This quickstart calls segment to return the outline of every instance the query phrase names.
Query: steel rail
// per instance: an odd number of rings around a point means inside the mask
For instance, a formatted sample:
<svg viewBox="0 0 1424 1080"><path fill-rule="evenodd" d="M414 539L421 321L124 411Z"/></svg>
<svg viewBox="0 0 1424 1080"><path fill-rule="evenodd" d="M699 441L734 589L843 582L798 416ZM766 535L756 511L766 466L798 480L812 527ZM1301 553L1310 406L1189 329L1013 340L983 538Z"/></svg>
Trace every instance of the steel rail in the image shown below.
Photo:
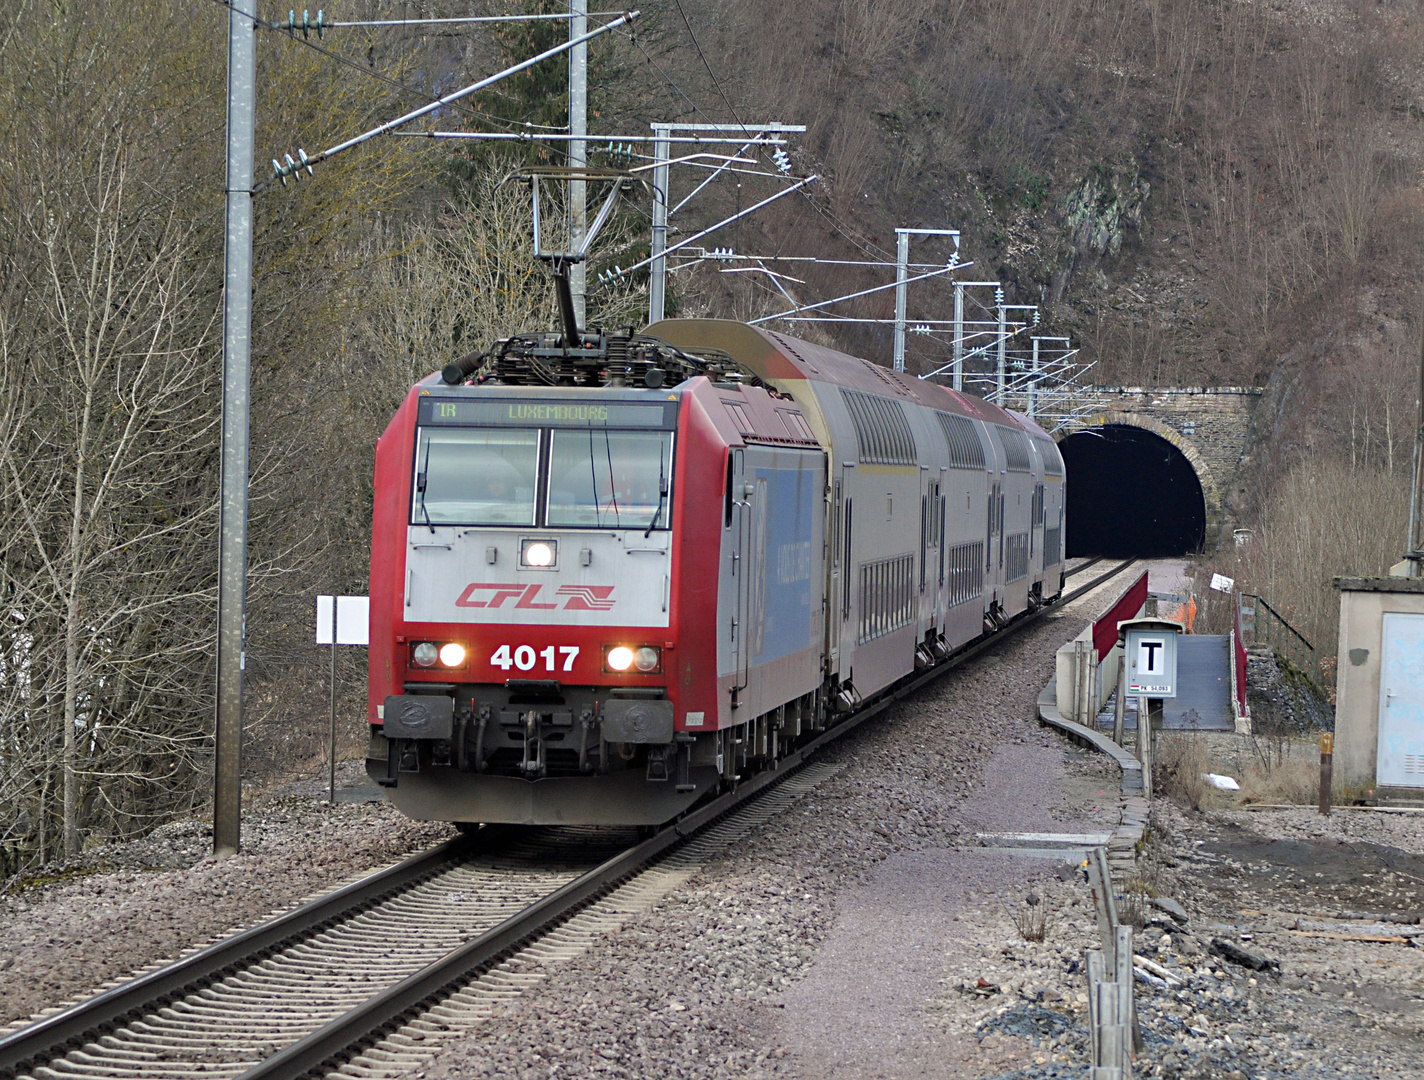
<svg viewBox="0 0 1424 1080"><path fill-rule="evenodd" d="M646 865L802 767L811 756L917 690L1125 570L1135 560L1126 560L1077 588L1014 620L999 632L968 645L927 670L876 697L776 763L569 883L309 1034L240 1075L239 1080L298 1080L334 1059L352 1056L414 1010L493 965L524 942L559 924L627 880ZM16 1076L37 1063L58 1057L162 1004L181 996L431 876L446 865L511 833L498 825L437 846L179 960L138 977L0 1039L0 1076ZM1064 576L1076 576L1101 560L1093 558Z"/></svg>
<svg viewBox="0 0 1424 1080"><path fill-rule="evenodd" d="M38 1061L54 1058L131 1018L214 979L426 879L460 857L480 849L509 831L500 827L491 827L471 836L456 838L414 855L276 917L139 976L0 1038L0 1076L14 1077Z"/></svg>

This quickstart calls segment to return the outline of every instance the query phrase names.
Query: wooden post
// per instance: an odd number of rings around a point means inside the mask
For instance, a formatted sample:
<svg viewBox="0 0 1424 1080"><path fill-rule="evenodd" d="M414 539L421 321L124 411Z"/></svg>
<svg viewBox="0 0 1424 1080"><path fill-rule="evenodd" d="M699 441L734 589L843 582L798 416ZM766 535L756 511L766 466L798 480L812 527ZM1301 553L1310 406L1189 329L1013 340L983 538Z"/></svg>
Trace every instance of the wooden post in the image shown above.
<svg viewBox="0 0 1424 1080"><path fill-rule="evenodd" d="M1125 1076L1128 1063L1146 1048L1135 1007L1133 976L1133 930L1131 926L1119 926L1117 943L1117 983L1123 995L1122 1015L1130 1037L1130 1044L1125 1042L1124 1051Z"/></svg>
<svg viewBox="0 0 1424 1080"><path fill-rule="evenodd" d="M1327 816L1331 815L1333 760L1333 733L1327 732L1321 734L1320 743L1320 771L1319 804L1318 808L1321 815Z"/></svg>
<svg viewBox="0 0 1424 1080"><path fill-rule="evenodd" d="M1089 1001L1090 1065L1096 1067L1102 1063L1102 1049L1100 1043L1102 1019L1099 1007L1098 987L1105 982L1105 967L1103 953L1099 950L1088 950L1086 955L1087 963L1088 997Z"/></svg>
<svg viewBox="0 0 1424 1080"><path fill-rule="evenodd" d="M1081 700L1081 643L1075 639L1072 643L1072 665L1073 687L1071 712L1067 714L1067 718L1074 722L1078 722Z"/></svg>
<svg viewBox="0 0 1424 1080"><path fill-rule="evenodd" d="M1150 800L1153 792L1152 761L1152 728L1150 699L1139 695L1138 700L1137 742L1137 756L1142 766L1142 778L1144 797Z"/></svg>
<svg viewBox="0 0 1424 1080"><path fill-rule="evenodd" d="M1100 938L1109 965L1115 968L1119 922L1113 895L1111 878L1105 848L1100 846L1088 851L1087 877L1093 899Z"/></svg>
<svg viewBox="0 0 1424 1080"><path fill-rule="evenodd" d="M1125 704L1127 685L1127 664L1125 646L1120 649L1119 675L1114 716L1114 730L1113 737L1116 744L1122 746L1124 738Z"/></svg>

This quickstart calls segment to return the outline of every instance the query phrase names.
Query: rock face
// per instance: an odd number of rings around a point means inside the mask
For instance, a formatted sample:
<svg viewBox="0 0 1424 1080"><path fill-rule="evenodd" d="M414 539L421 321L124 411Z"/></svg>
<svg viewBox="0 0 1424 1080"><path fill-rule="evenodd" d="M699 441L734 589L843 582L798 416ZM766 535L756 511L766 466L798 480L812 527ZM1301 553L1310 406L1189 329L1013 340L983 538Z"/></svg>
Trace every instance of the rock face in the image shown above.
<svg viewBox="0 0 1424 1080"><path fill-rule="evenodd" d="M1139 226L1151 186L1139 173L1136 161L1129 158L1120 169L1098 164L1065 198L1063 208L1064 218L1076 255L1116 256L1120 252L1125 232Z"/></svg>
<svg viewBox="0 0 1424 1080"><path fill-rule="evenodd" d="M1247 696L1255 730L1259 733L1288 736L1334 729L1333 709L1317 689L1301 671L1288 661L1282 663L1267 645L1253 645L1248 648L1247 681Z"/></svg>

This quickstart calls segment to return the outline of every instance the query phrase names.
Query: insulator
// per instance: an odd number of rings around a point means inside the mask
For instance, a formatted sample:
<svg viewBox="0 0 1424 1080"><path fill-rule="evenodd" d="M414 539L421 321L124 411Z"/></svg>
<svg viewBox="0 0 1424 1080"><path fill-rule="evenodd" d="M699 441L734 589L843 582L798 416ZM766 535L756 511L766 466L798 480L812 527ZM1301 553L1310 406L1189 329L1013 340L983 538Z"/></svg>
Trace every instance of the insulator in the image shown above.
<svg viewBox="0 0 1424 1080"><path fill-rule="evenodd" d="M1004 290L1001 286L997 286L995 294L995 302L997 306L1002 306L1004 302L1005 296Z"/></svg>
<svg viewBox="0 0 1424 1080"><path fill-rule="evenodd" d="M297 27L295 14L295 10L289 10L289 16L288 27L289 34L294 34Z"/></svg>
<svg viewBox="0 0 1424 1080"><path fill-rule="evenodd" d="M317 15L316 24L317 38L322 39L324 35L324 14L323 10L319 9Z"/></svg>

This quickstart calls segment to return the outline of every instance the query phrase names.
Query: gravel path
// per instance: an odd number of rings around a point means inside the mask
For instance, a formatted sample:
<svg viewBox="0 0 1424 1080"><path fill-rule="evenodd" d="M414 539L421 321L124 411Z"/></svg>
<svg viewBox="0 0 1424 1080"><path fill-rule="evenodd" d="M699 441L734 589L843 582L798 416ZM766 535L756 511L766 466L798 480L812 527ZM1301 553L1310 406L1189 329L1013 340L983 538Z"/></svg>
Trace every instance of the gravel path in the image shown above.
<svg viewBox="0 0 1424 1080"><path fill-rule="evenodd" d="M238 927L260 921L274 912L454 834L449 826L408 821L384 802L340 803L332 809L300 788L256 801L244 814L242 854L222 861L210 859L211 824L193 820L164 826L141 842L94 849L70 864L48 869L57 882L0 898L0 1025L19 1020L187 950ZM355 782L360 765L344 765L343 780Z"/></svg>

